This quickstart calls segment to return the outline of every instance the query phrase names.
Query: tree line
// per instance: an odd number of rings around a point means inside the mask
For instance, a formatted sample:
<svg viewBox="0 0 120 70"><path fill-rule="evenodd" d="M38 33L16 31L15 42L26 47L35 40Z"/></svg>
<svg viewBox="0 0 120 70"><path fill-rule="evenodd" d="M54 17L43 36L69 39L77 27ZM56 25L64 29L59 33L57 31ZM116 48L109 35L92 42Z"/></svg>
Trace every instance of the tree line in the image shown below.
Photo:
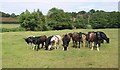
<svg viewBox="0 0 120 70"><path fill-rule="evenodd" d="M19 16L20 15L17 15L14 13L11 14L3 12L0 11L1 17L10 17L15 18Z"/></svg>
<svg viewBox="0 0 120 70"><path fill-rule="evenodd" d="M82 28L86 29L91 28L95 29L104 28L120 28L120 20L118 20L120 17L120 12L113 11L111 12L106 12L102 10L96 10L92 9L87 12L86 11L72 12L65 12L63 11L65 10L56 8L52 8L48 11L47 15L43 15L43 14L39 9L35 10L32 12L28 11L30 10L26 10L26 11L21 13L19 16L19 20L21 27L23 27L27 30L37 31L37 30L41 31L50 30L54 30L71 29Z"/></svg>

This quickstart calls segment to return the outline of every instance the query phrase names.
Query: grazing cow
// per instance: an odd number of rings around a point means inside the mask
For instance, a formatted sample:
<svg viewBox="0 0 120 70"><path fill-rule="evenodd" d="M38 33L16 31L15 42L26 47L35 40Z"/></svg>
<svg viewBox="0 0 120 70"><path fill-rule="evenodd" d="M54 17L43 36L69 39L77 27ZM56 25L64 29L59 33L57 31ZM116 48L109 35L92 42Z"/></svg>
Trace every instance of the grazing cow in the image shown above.
<svg viewBox="0 0 120 70"><path fill-rule="evenodd" d="M91 47L91 50L93 50L94 44L95 42L97 45L97 50L99 51L98 43L101 43L96 41L100 41L96 39L98 38L97 37L96 32L88 32L87 37L88 43L88 47Z"/></svg>
<svg viewBox="0 0 120 70"><path fill-rule="evenodd" d="M61 36L60 35L56 35L52 37L52 36L49 37L46 43L47 43L46 46L46 48L47 46L50 51L53 45L55 48L56 50L57 48L57 46L56 46L58 43L58 49L60 46Z"/></svg>
<svg viewBox="0 0 120 70"><path fill-rule="evenodd" d="M34 44L34 48L32 49L36 49L38 52L38 49L40 49L39 45L42 44L42 48L41 46L42 49L44 45L45 40L46 42L47 36L45 35L41 36L34 37L36 36L26 38L25 40L27 43L31 43L32 44L33 43ZM37 48L36 46L37 44Z"/></svg>
<svg viewBox="0 0 120 70"><path fill-rule="evenodd" d="M24 38L24 40L25 40L27 44L29 44L32 49L33 39L35 36L31 36L33 37Z"/></svg>
<svg viewBox="0 0 120 70"><path fill-rule="evenodd" d="M86 41L87 34L83 33L82 34L82 40L81 38L83 45L83 47L87 47L86 46L87 39Z"/></svg>
<svg viewBox="0 0 120 70"><path fill-rule="evenodd" d="M105 33L100 31L95 32L97 33L98 36L98 33L100 37L99 38L102 44L104 41L104 40L108 43L109 43L109 39Z"/></svg>
<svg viewBox="0 0 120 70"><path fill-rule="evenodd" d="M103 32L97 31L99 32L88 32L87 38L89 46L89 48L92 44L91 50L93 50L94 44L95 43L97 47L98 52L99 50L100 44L104 41L102 40L106 40L107 43L109 43L109 38L107 38L106 34Z"/></svg>
<svg viewBox="0 0 120 70"><path fill-rule="evenodd" d="M47 49L44 50L48 50L48 47L51 43L51 41L50 41L53 36L49 36L46 40L45 44L45 48Z"/></svg>
<svg viewBox="0 0 120 70"><path fill-rule="evenodd" d="M65 52L67 50L70 40L70 36L67 34L66 33L62 39L63 43L63 47L65 48L63 48Z"/></svg>
<svg viewBox="0 0 120 70"><path fill-rule="evenodd" d="M77 49L77 42L79 42L79 44L78 48L80 48L80 44L82 37L82 32L76 33L78 32L74 32L72 35L73 47L76 47Z"/></svg>

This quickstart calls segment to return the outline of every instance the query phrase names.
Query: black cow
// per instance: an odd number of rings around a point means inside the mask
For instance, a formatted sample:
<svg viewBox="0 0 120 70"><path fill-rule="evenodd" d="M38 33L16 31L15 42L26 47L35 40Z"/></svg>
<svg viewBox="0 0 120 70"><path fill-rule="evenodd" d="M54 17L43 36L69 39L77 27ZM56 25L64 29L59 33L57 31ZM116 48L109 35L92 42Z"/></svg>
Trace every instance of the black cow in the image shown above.
<svg viewBox="0 0 120 70"><path fill-rule="evenodd" d="M63 43L64 51L66 51L70 41L70 36L67 34L66 33L62 39Z"/></svg>
<svg viewBox="0 0 120 70"><path fill-rule="evenodd" d="M27 43L28 45L30 43L35 45L34 48L35 49L38 51L38 49L40 49L39 45L42 44L42 48L41 46L42 49L44 45L45 40L46 42L47 36L43 35L44 36L40 36L34 37L36 36L25 38L25 40ZM37 48L36 46L37 44Z"/></svg>
<svg viewBox="0 0 120 70"><path fill-rule="evenodd" d="M23 39L25 40L27 44L30 44L30 48L32 46L33 42L33 40L35 36L31 36L33 37L28 37Z"/></svg>
<svg viewBox="0 0 120 70"><path fill-rule="evenodd" d="M103 43L104 41L104 40L108 43L109 43L109 39L105 33L100 31L98 31L96 32L99 37L100 42Z"/></svg>
<svg viewBox="0 0 120 70"><path fill-rule="evenodd" d="M48 47L51 43L51 41L50 41L53 36L49 36L46 40L45 44L45 48L47 49L44 50L48 50Z"/></svg>

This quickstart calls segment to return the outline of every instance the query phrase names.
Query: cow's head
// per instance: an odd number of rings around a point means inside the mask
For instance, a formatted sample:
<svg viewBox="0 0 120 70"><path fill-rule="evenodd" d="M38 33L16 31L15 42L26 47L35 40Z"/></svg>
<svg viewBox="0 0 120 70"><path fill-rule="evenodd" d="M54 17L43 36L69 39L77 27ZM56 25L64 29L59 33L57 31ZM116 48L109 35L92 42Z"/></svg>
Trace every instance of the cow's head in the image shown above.
<svg viewBox="0 0 120 70"><path fill-rule="evenodd" d="M26 42L27 44L32 43L32 39L29 37L27 38L23 38Z"/></svg>
<svg viewBox="0 0 120 70"><path fill-rule="evenodd" d="M82 32L79 32L79 35L81 39L82 37Z"/></svg>
<svg viewBox="0 0 120 70"><path fill-rule="evenodd" d="M107 37L106 42L109 43L109 38L108 39Z"/></svg>
<svg viewBox="0 0 120 70"><path fill-rule="evenodd" d="M63 42L64 51L66 51L70 41L70 36L66 34L63 38L62 40Z"/></svg>

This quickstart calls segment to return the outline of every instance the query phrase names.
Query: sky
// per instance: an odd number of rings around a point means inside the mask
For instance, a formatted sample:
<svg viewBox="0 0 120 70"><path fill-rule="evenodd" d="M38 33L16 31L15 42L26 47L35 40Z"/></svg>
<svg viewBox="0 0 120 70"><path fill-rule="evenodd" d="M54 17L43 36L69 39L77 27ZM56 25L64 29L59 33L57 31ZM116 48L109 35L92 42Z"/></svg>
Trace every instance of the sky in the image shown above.
<svg viewBox="0 0 120 70"><path fill-rule="evenodd" d="M0 11L7 13L11 13L9 14L13 13L17 14L17 15L23 12L27 9L31 12L35 10L40 9L40 12L41 10L43 14L46 15L49 10L50 9L54 7L61 9L62 9L66 12L78 12L83 10L88 12L90 9L101 10L103 10L109 12L114 11L118 11L118 0L96 0L98 1L94 0L88 0L90 1L84 0L75 0L77 1L71 0L58 0L60 1L56 0L35 0L37 1L29 0L30 1L26 0L9 0L11 1L4 0L0 0Z"/></svg>

